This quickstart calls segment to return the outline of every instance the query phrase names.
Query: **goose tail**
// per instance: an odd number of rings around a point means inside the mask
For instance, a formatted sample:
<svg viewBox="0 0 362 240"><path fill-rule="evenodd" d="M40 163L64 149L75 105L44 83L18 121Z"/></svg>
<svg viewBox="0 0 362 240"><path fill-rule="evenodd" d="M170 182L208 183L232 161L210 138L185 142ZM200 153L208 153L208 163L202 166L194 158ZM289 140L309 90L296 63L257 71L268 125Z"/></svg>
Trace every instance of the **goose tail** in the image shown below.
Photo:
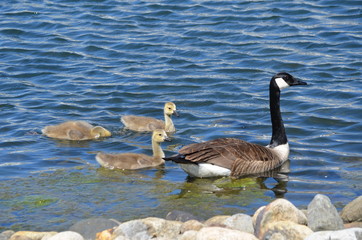
<svg viewBox="0 0 362 240"><path fill-rule="evenodd" d="M177 154L169 157L166 157L162 158L166 161L172 161L176 163L190 163L190 161L185 159L185 156L181 154Z"/></svg>

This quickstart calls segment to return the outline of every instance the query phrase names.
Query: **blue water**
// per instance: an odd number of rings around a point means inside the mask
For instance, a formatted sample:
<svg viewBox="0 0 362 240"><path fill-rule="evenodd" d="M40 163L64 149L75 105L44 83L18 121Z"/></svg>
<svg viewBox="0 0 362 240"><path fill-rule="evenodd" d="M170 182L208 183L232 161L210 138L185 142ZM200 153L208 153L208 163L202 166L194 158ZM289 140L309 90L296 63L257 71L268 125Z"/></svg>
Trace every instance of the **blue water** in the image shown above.
<svg viewBox="0 0 362 240"><path fill-rule="evenodd" d="M352 0L342 2L329 0L305 1L122 1L115 0L58 1L13 0L0 3L0 150L0 229L64 230L75 222L85 218L101 216L121 221L148 216L164 217L172 209L189 211L203 219L218 214L251 213L277 197L285 197L301 208L305 207L316 193L326 194L339 209L362 193L362 73L362 23L361 2ZM176 103L181 116L174 119L177 130L172 142L163 144L167 156L173 154L184 145L213 139L219 137L235 137L264 145L269 144L271 132L268 101L268 86L271 76L280 71L287 71L311 85L289 88L282 92L282 112L291 148L289 182L280 185L273 179L243 179L236 181L225 179L192 180L175 164L167 162L164 167L133 172L111 171L100 168L94 158L97 151L114 152L135 152L151 154L150 134L125 131L118 118L124 114L134 114L162 118L163 103L170 100ZM109 128L114 135L110 138L94 141L80 142L58 141L42 136L39 131L46 125L59 123L68 120L83 120Z"/></svg>

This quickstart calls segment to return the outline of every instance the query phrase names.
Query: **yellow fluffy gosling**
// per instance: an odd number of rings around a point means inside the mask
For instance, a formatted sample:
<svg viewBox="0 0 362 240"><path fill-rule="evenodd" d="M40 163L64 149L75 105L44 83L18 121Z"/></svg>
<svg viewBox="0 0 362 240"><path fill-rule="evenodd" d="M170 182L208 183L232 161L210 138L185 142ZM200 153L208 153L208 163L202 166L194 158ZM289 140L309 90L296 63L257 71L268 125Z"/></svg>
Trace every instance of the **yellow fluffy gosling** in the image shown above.
<svg viewBox="0 0 362 240"><path fill-rule="evenodd" d="M179 116L176 110L176 106L175 104L171 102L166 102L164 108L164 115L165 121L149 117L137 116L131 115L123 116L121 117L121 121L125 126L128 129L135 131L145 131L147 132L152 131L156 129L163 129L167 132L175 132L176 130L171 117L173 115Z"/></svg>
<svg viewBox="0 0 362 240"><path fill-rule="evenodd" d="M161 129L153 130L152 138L152 142L153 156L149 156L144 154L129 153L113 154L103 153L101 152L96 155L96 159L98 163L102 166L106 168L113 169L123 169L123 170L127 169L131 170L151 167L155 167L159 165L164 164L163 158L165 157L164 153L161 147L161 142L170 141L165 131Z"/></svg>
<svg viewBox="0 0 362 240"><path fill-rule="evenodd" d="M71 140L86 140L97 139L101 137L107 137L111 136L111 132L104 128L100 126L94 126L84 121L68 121L57 125L53 125L47 126L42 129L42 133L47 136L53 138Z"/></svg>

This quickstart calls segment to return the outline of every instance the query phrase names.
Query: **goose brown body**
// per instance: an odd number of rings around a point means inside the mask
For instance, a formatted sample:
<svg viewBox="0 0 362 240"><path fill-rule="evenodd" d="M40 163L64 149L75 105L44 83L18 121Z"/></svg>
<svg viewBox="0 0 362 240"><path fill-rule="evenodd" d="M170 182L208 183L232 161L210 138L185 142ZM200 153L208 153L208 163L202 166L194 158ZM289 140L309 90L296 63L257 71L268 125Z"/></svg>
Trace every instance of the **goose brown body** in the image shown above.
<svg viewBox="0 0 362 240"><path fill-rule="evenodd" d="M176 110L176 106L175 104L171 102L167 102L164 106L164 117L165 121L158 119L150 117L139 116L131 115L122 116L121 121L125 126L128 129L135 131L147 132L156 130L157 129L163 129L167 132L175 132L176 130L171 117L174 115L178 116L178 114Z"/></svg>
<svg viewBox="0 0 362 240"><path fill-rule="evenodd" d="M47 136L52 138L70 140L86 140L97 139L101 137L107 137L111 136L111 132L104 128L100 126L94 126L85 121L68 121L57 125L53 125L47 126L42 129L42 133Z"/></svg>
<svg viewBox="0 0 362 240"><path fill-rule="evenodd" d="M153 156L149 156L144 154L130 153L125 153L113 154L100 152L96 155L96 159L98 163L102 166L106 168L113 169L127 169L132 170L144 168L155 167L160 165L164 163L163 157L165 156L160 144L165 141L170 141L165 131L161 129L156 129L158 130L153 131L152 138L152 142Z"/></svg>
<svg viewBox="0 0 362 240"><path fill-rule="evenodd" d="M221 138L213 140L207 142L191 144L184 147L179 150L179 153L183 155L185 160L198 164L203 163L207 163L226 168L231 170L230 176L240 176L258 173L261 172L266 172L275 168L282 164L284 162L279 158L277 153L274 153L272 149L259 145L247 142L240 139L230 138Z"/></svg>

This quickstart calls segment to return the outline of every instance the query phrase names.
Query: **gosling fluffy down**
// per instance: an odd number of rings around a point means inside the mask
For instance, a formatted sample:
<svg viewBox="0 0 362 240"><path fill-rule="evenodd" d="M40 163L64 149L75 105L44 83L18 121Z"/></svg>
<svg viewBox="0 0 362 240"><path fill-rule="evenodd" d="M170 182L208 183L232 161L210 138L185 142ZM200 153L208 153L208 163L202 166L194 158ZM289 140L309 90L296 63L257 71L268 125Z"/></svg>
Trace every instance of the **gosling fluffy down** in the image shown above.
<svg viewBox="0 0 362 240"><path fill-rule="evenodd" d="M42 133L47 136L51 138L70 140L88 140L97 139L103 137L107 137L111 136L111 132L104 128L100 126L94 126L84 121L68 121L57 125L53 125L47 126L42 129Z"/></svg>
<svg viewBox="0 0 362 240"><path fill-rule="evenodd" d="M164 106L164 117L165 121L154 118L148 117L139 116L131 115L122 116L121 121L125 126L128 129L135 131L148 132L152 131L156 129L163 129L167 132L175 132L176 130L173 122L171 116L173 115L178 116L178 114L176 110L176 106L175 104L171 102L167 102Z"/></svg>
<svg viewBox="0 0 362 240"><path fill-rule="evenodd" d="M113 169L132 170L158 166L165 163L163 159L165 156L163 151L161 147L161 142L170 141L165 131L161 129L156 129L158 130L153 131L152 138L152 142L153 156L149 156L144 154L128 153L115 154L111 154L100 152L96 155L96 159L99 164L104 167L109 169Z"/></svg>

